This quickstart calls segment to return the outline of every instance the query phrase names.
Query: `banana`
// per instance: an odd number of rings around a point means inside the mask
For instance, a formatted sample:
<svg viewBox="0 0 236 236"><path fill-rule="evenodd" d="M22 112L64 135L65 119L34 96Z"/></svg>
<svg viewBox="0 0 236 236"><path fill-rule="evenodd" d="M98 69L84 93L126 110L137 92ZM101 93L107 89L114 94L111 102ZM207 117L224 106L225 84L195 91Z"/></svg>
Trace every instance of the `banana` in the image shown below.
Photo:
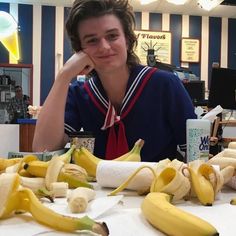
<svg viewBox="0 0 236 236"><path fill-rule="evenodd" d="M229 148L225 148L223 152L223 157L227 157L236 158L236 149Z"/></svg>
<svg viewBox="0 0 236 236"><path fill-rule="evenodd" d="M52 183L57 182L59 174L64 164L64 162L57 156L53 156L49 163L46 174L45 179L45 184L47 189L50 190L51 190L51 185Z"/></svg>
<svg viewBox="0 0 236 236"><path fill-rule="evenodd" d="M46 174L45 179L46 188L49 190L51 189L51 184L55 182L67 182L70 188L82 187L93 188L93 186L87 182L87 174L85 170L81 167L78 166L74 164L65 164L59 156L54 156L49 163Z"/></svg>
<svg viewBox="0 0 236 236"><path fill-rule="evenodd" d="M142 165L144 166L141 166L135 170L133 174L130 175L126 181L125 181L119 186L107 195L109 196L113 196L125 189L129 184L141 170L145 168L149 169L152 173L154 177L155 180L157 177L157 175L153 167L146 165Z"/></svg>
<svg viewBox="0 0 236 236"><path fill-rule="evenodd" d="M209 159L207 163L211 165L219 165L220 169L222 169L228 166L233 166L236 170L236 158L226 157L220 157L216 158L214 157L210 159L210 161Z"/></svg>
<svg viewBox="0 0 236 236"><path fill-rule="evenodd" d="M67 195L67 191L69 187L68 183L66 182L55 182L51 184L51 188L52 196L57 198L58 197L66 197Z"/></svg>
<svg viewBox="0 0 236 236"><path fill-rule="evenodd" d="M194 161L189 163L188 170L189 170L190 176L191 185L199 200L203 205L208 206L212 206L213 203L215 198L215 192L211 182L210 183L209 176L211 174L215 174L213 167L207 164L199 162Z"/></svg>
<svg viewBox="0 0 236 236"><path fill-rule="evenodd" d="M228 147L228 148L235 149L236 149L236 142L235 141L233 142L229 142Z"/></svg>
<svg viewBox="0 0 236 236"><path fill-rule="evenodd" d="M231 206L232 205L236 205L236 198L232 198L230 201Z"/></svg>
<svg viewBox="0 0 236 236"><path fill-rule="evenodd" d="M95 198L96 194L96 192L92 189L82 187L78 187L70 192L67 197L68 205L69 208L72 213L81 213L86 211L89 201L93 200Z"/></svg>
<svg viewBox="0 0 236 236"><path fill-rule="evenodd" d="M219 235L219 234L214 226L202 219L198 217L184 211L176 207L170 203L171 197L169 194L157 192L152 192L147 195L144 199L141 205L141 210L148 222L156 228L161 231L168 235L179 236L179 235L186 236L198 236L202 235L209 236L215 236Z"/></svg>
<svg viewBox="0 0 236 236"><path fill-rule="evenodd" d="M38 177L45 177L46 175L47 170L49 162L50 161L46 162L38 160L34 160L36 161L32 161L24 165L24 168L27 172L33 176Z"/></svg>
<svg viewBox="0 0 236 236"><path fill-rule="evenodd" d="M45 179L40 177L36 177L32 178L30 177L26 177L20 176L20 184L24 187L30 188L33 192L37 192L39 190L37 189L45 188Z"/></svg>
<svg viewBox="0 0 236 236"><path fill-rule="evenodd" d="M158 175L164 168L168 166L169 163L171 163L170 159L166 158L167 159L160 160L156 165L155 170Z"/></svg>
<svg viewBox="0 0 236 236"><path fill-rule="evenodd" d="M77 218L61 215L50 209L42 204L30 188L20 187L20 177L16 172L11 174L2 174L0 177L0 189L5 191L1 191L0 202L0 218L5 218L10 216L14 211L21 210L31 213L35 220L42 224L46 225L52 228L57 230L62 231L72 232L78 230L88 230L104 236L108 235L109 231L105 223L99 223L86 216L81 218Z"/></svg>
<svg viewBox="0 0 236 236"><path fill-rule="evenodd" d="M45 177L46 175L47 169L50 162L50 160L45 162L46 161L35 160L33 161L27 162L24 166L24 168L27 172L33 176L40 177ZM72 154L74 151L76 146L74 145L72 145L69 150L65 153L61 155L57 156L65 163L70 163L72 155Z"/></svg>
<svg viewBox="0 0 236 236"><path fill-rule="evenodd" d="M181 199L189 193L190 189L190 183L188 178L183 175L183 174L172 167L165 167L159 175L155 172L154 168L150 166L145 165L140 167L134 172L134 173L129 176L129 178L125 181L118 187L110 193L108 194L111 196L115 195L125 189L128 185L142 169L147 168L152 172L154 177L150 187L150 192L163 192L168 193L173 195L173 200L177 200ZM149 191L145 190L144 193L145 193Z"/></svg>
<svg viewBox="0 0 236 236"><path fill-rule="evenodd" d="M87 172L89 176L96 177L96 171L98 163L102 160L104 159L100 158L99 158L94 155L88 150L84 147L80 147L82 148L76 149L73 153L73 159L74 163L84 168ZM112 160L115 161L137 161L137 162L141 161L141 159L140 152L144 144L144 140L140 139L134 144L134 146L131 151L121 156L114 159Z"/></svg>
<svg viewBox="0 0 236 236"><path fill-rule="evenodd" d="M222 174L224 180L224 184L228 183L233 176L234 174L235 168L231 166L228 166L226 167L221 170L221 174Z"/></svg>
<svg viewBox="0 0 236 236"><path fill-rule="evenodd" d="M0 171L4 171L7 167L14 165L20 162L22 158L11 158L13 159L0 158Z"/></svg>
<svg viewBox="0 0 236 236"><path fill-rule="evenodd" d="M183 174L172 167L167 167L154 179L150 189L150 192L162 192L173 195L173 201L179 200L181 199L189 193L190 189L190 182L188 178L183 175Z"/></svg>

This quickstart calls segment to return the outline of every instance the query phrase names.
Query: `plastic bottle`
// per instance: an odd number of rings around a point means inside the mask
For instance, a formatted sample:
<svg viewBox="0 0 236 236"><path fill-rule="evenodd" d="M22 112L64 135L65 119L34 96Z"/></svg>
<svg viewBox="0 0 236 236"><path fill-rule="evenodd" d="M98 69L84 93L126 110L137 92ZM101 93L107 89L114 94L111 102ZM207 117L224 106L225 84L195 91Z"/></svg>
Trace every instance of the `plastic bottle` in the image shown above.
<svg viewBox="0 0 236 236"><path fill-rule="evenodd" d="M195 119L188 119L187 122L187 128L186 132L187 138L187 162L190 162L197 159L207 161L209 157L209 153L210 135L210 130L211 124L209 120Z"/></svg>

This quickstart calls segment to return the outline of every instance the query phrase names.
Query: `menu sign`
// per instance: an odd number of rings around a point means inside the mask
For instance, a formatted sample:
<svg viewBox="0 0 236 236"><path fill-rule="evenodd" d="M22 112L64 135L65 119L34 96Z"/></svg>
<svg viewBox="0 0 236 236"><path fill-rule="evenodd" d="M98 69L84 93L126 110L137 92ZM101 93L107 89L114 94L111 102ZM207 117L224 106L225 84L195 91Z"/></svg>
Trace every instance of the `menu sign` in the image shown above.
<svg viewBox="0 0 236 236"><path fill-rule="evenodd" d="M135 52L139 58L142 64L147 64L147 60L148 50L149 49L153 50L156 60L161 62L164 63L171 64L171 33L169 32L164 32L148 31L142 30L144 31L135 31L136 37L137 35L138 44L136 49Z"/></svg>
<svg viewBox="0 0 236 236"><path fill-rule="evenodd" d="M199 58L200 43L199 39L182 38L181 45L181 62L198 63L200 59Z"/></svg>

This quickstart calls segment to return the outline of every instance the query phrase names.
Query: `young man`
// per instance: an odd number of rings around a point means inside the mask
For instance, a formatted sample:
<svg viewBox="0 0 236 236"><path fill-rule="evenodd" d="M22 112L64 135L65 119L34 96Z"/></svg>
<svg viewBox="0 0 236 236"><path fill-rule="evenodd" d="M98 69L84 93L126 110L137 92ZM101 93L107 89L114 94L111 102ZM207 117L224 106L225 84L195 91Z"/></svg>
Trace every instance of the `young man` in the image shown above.
<svg viewBox="0 0 236 236"><path fill-rule="evenodd" d="M96 138L94 154L107 159L112 159L128 151L140 137L144 139L145 143L141 153L143 161L158 161L164 158L175 158L177 146L185 147L186 139L186 119L195 117L193 105L180 80L172 74L153 68L141 65L133 50L137 42L134 32L134 15L130 6L126 0L76 0L71 9L66 26L75 54L69 59L58 74L54 84L44 104L37 122L33 146L34 151L53 150L61 148L68 142L68 135L83 128L84 130L93 132ZM71 80L79 74L90 74L90 79L83 84L77 81L70 84Z"/></svg>

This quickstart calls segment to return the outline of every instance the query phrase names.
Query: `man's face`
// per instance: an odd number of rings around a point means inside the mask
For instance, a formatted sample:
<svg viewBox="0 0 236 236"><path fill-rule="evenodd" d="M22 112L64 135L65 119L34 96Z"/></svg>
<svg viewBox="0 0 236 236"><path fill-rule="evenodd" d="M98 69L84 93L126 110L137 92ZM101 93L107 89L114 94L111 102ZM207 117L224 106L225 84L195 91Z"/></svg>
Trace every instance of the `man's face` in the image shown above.
<svg viewBox="0 0 236 236"><path fill-rule="evenodd" d="M118 70L126 66L127 56L127 44L125 36L123 30L122 26L119 20L116 16L107 14L103 16L94 18L90 18L81 22L78 28L81 44L83 51L89 55L95 64L95 70L102 72L110 72L114 70Z"/></svg>
<svg viewBox="0 0 236 236"><path fill-rule="evenodd" d="M15 93L17 98L21 98L23 94L22 93L22 88L16 88Z"/></svg>

